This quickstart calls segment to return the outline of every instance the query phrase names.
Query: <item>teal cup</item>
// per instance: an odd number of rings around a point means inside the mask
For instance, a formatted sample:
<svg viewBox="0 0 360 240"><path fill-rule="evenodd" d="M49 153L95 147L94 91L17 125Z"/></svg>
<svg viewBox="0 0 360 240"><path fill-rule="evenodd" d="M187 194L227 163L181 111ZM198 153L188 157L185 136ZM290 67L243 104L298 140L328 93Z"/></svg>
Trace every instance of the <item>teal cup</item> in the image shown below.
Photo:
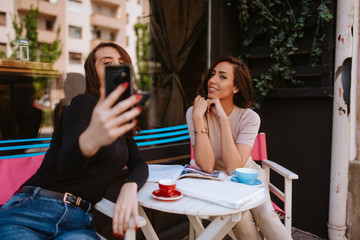
<svg viewBox="0 0 360 240"><path fill-rule="evenodd" d="M251 168L238 168L231 172L232 177L236 178L240 183L250 184L254 183L257 178L258 174L258 170Z"/></svg>

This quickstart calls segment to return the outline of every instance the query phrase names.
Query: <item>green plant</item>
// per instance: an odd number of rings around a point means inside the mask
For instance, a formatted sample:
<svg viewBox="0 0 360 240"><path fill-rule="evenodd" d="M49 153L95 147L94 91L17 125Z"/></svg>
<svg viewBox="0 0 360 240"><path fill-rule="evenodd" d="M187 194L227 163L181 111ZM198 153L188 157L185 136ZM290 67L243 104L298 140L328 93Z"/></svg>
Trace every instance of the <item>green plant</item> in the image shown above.
<svg viewBox="0 0 360 240"><path fill-rule="evenodd" d="M15 32L15 39L11 40L9 34L7 35L9 39L10 46L12 50L12 55L9 57L12 59L16 59L17 51L18 53L19 49L16 42L22 38L21 36L23 29L24 25L23 21L21 21L16 14L14 15L11 14L12 25Z"/></svg>
<svg viewBox="0 0 360 240"><path fill-rule="evenodd" d="M0 59L6 59L6 53L4 51L0 51Z"/></svg>
<svg viewBox="0 0 360 240"><path fill-rule="evenodd" d="M317 26L315 32L315 36L313 40L311 57L310 62L312 66L316 66L319 62L319 58L323 52L321 47L324 40L326 36L323 32L324 27L326 27L329 22L333 19L333 17L329 10L327 6L330 2L330 0L323 0L325 1L321 3L317 9L318 11L318 15Z"/></svg>
<svg viewBox="0 0 360 240"><path fill-rule="evenodd" d="M57 29L57 32L56 39L51 43L50 44L44 43L41 44L40 53L40 62L45 62L54 63L60 56L62 52L62 46L60 38L60 32L61 30L59 26Z"/></svg>
<svg viewBox="0 0 360 240"><path fill-rule="evenodd" d="M60 56L62 52L62 46L60 38L60 34L61 30L60 25L57 29L56 39L51 43L42 43L38 53L38 42L37 38L38 36L37 27L38 7L35 8L31 5L29 13L21 19L16 15L11 15L12 21L12 25L15 32L15 39L11 40L9 34L8 36L11 48L13 53L10 58L15 59L18 51L19 50L16 43L19 39L23 39L22 35L25 25L26 33L26 39L31 41L31 44L29 48L29 55L30 61L37 61L38 59L42 62L54 63Z"/></svg>
<svg viewBox="0 0 360 240"><path fill-rule="evenodd" d="M227 3L231 5L237 6L238 12L240 39L240 57L246 61L250 58L249 47L253 42L259 39L266 39L270 48L270 55L271 65L266 72L261 74L260 77L254 79L254 85L258 92L256 102L256 106L258 109L270 91L279 87L294 86L298 86L303 84L303 82L295 78L296 73L293 67L292 56L298 51L297 42L299 39L303 38L307 20L314 15L311 6L314 2L310 0L293 1L285 0L234 0ZM332 16L327 6L330 0L325 0L320 2L318 9L318 21L312 44L310 64L314 67L318 62L322 52L321 48L325 35L323 28L331 21Z"/></svg>
<svg viewBox="0 0 360 240"><path fill-rule="evenodd" d="M148 24L138 23L134 25L134 29L137 37L136 46L136 50L137 64L139 77L137 78L136 79L136 83L139 89L146 91L150 90L152 81L152 79L149 73L149 48L150 44L149 43L149 39Z"/></svg>
<svg viewBox="0 0 360 240"><path fill-rule="evenodd" d="M38 45L37 36L38 35L37 28L37 18L39 11L38 12L38 7L34 8L33 9L33 5L31 5L30 8L28 15L23 17L23 22L25 23L26 33L26 38L31 41L31 46L29 49L29 60L32 61L37 61L37 49Z"/></svg>
<svg viewBox="0 0 360 240"><path fill-rule="evenodd" d="M38 51L38 42L37 38L38 36L37 27L38 7L34 8L31 4L30 10L28 14L22 18L20 18L16 15L11 15L13 28L15 31L15 39L11 40L9 34L8 36L11 48L13 52L10 58L15 59L16 55L19 50L16 43L19 39L23 39L22 34L25 26L26 32L26 39L31 41L31 45L29 47L29 61L35 61L40 60L40 62L54 63L60 56L62 52L62 46L60 38L60 34L61 30L60 25L57 29L56 39L51 43L42 43L40 47L40 51ZM49 79L41 77L33 77L33 84L35 91L35 97L37 98L41 97L44 93L47 86L47 82Z"/></svg>

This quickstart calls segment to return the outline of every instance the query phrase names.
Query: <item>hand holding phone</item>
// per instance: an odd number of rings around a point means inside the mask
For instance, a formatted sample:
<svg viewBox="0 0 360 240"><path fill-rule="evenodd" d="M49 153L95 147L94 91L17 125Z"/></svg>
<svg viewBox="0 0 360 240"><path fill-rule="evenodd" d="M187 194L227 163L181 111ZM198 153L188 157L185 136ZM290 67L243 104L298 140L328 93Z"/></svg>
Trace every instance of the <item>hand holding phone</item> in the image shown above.
<svg viewBox="0 0 360 240"><path fill-rule="evenodd" d="M128 87L123 94L122 94L114 105L120 101L121 101L129 97L133 94L132 77L131 72L131 68L129 64L121 64L119 65L106 65L105 68L105 76L106 96L107 96L118 86L125 82L128 82Z"/></svg>

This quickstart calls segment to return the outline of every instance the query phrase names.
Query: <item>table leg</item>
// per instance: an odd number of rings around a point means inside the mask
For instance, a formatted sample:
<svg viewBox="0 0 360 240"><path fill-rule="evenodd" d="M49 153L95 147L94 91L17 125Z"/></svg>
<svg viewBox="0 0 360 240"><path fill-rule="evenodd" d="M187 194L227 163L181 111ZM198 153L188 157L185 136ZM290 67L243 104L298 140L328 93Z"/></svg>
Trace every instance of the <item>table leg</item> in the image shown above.
<svg viewBox="0 0 360 240"><path fill-rule="evenodd" d="M187 216L190 222L189 233L189 240L192 240L196 238L196 236L198 236L204 231L204 227L203 226L200 218L196 216L189 215Z"/></svg>
<svg viewBox="0 0 360 240"><path fill-rule="evenodd" d="M241 216L240 212L239 215L234 218L234 216L233 215L221 216L216 217L198 237L197 240L216 240L223 239L227 234L234 226L237 222L238 221L234 221L235 219L240 220Z"/></svg>
<svg viewBox="0 0 360 240"><path fill-rule="evenodd" d="M149 240L159 240L159 239L155 231L152 226L152 225L147 216L142 206L140 204L139 207L139 215L146 219L146 225L142 227L141 228L144 234L146 239Z"/></svg>
<svg viewBox="0 0 360 240"><path fill-rule="evenodd" d="M189 240L195 240L196 238L196 234L194 229L190 223L189 226Z"/></svg>

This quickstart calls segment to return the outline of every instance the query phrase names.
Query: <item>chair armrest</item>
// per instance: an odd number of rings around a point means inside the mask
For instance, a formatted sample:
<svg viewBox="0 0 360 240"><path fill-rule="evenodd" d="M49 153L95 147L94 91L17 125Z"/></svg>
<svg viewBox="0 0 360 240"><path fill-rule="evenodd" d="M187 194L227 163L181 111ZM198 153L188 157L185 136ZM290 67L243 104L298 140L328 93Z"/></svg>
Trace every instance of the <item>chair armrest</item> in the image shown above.
<svg viewBox="0 0 360 240"><path fill-rule="evenodd" d="M94 206L95 209L111 218L113 218L113 213L115 204L112 202L104 198ZM146 220L141 216L139 216L139 223L138 227L141 227L146 225ZM131 228L135 228L133 219L131 219L129 227Z"/></svg>
<svg viewBox="0 0 360 240"><path fill-rule="evenodd" d="M264 167L268 167L275 171L279 174L288 179L298 179L298 175L289 170L282 166L270 160L262 160L262 163Z"/></svg>

